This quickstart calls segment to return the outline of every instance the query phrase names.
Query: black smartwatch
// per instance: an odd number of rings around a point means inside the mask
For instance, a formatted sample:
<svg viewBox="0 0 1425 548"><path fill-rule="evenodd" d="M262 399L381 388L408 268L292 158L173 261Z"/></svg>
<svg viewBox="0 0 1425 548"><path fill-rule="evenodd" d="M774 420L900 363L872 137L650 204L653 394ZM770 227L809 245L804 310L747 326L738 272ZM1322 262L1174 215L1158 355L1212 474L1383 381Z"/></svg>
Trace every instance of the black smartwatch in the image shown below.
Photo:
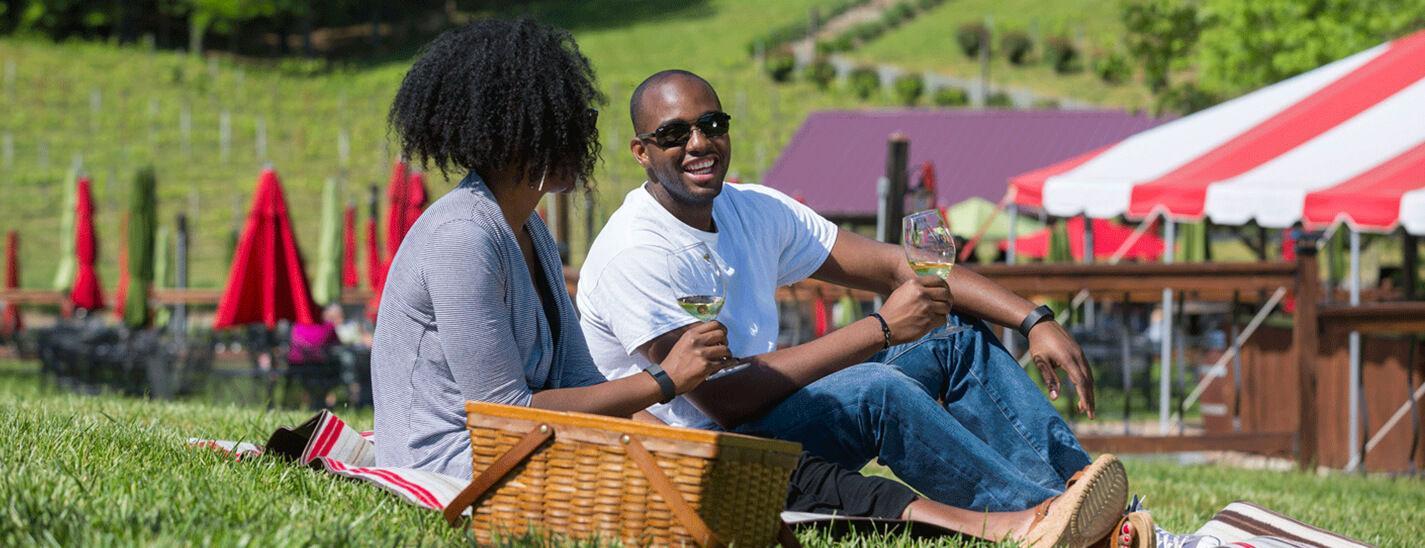
<svg viewBox="0 0 1425 548"><path fill-rule="evenodd" d="M659 403L666 404L673 400L676 396L676 387L674 383L665 371L657 364L651 364L643 370L650 375L658 384L662 394L662 398Z"/></svg>
<svg viewBox="0 0 1425 548"><path fill-rule="evenodd" d="M1053 321L1054 317L1054 313L1052 309L1045 305L1041 305L1030 312L1022 321L1018 329L1019 333L1027 338L1031 329L1040 322L1048 320Z"/></svg>

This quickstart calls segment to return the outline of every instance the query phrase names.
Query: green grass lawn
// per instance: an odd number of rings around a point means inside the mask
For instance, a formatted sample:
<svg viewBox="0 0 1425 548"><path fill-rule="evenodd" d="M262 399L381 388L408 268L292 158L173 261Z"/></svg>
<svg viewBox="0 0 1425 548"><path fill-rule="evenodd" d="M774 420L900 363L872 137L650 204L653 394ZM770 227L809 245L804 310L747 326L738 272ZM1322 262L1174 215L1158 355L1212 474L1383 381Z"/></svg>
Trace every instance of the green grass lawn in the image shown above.
<svg viewBox="0 0 1425 548"><path fill-rule="evenodd" d="M445 526L438 513L413 507L376 488L270 458L238 462L212 451L186 447L184 439L194 437L263 442L276 426L300 423L308 413L205 403L201 401L158 402L112 396L78 396L40 384L32 362L0 362L0 510L0 546L159 545L339 546L344 545L468 545L470 538ZM1425 485L1418 479L1250 471L1209 466L1182 466L1168 459L1128 459L1133 491L1145 494L1159 521L1171 530L1192 530L1232 500L1249 499L1305 521L1385 547L1413 546L1425 533ZM803 537L809 546L974 546L980 544L953 538L919 544L896 536L858 536L836 540L813 532ZM356 429L371 428L371 414L341 412ZM512 546L543 545L544 539L510 541Z"/></svg>

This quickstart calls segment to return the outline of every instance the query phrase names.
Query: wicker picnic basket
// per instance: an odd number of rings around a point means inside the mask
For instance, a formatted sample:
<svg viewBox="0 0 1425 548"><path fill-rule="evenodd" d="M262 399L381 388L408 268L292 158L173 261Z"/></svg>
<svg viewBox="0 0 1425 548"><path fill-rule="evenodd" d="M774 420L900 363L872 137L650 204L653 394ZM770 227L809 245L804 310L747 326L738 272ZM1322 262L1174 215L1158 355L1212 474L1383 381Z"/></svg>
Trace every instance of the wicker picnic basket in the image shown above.
<svg viewBox="0 0 1425 548"><path fill-rule="evenodd" d="M478 539L488 543L492 532L522 533L529 527L573 538L616 538L632 545L679 545L760 547L776 544L784 528L778 516L785 502L787 483L800 451L800 444L726 433L674 427L600 416L467 401L475 479L444 511L451 525L461 524L463 510L474 505L470 522Z"/></svg>

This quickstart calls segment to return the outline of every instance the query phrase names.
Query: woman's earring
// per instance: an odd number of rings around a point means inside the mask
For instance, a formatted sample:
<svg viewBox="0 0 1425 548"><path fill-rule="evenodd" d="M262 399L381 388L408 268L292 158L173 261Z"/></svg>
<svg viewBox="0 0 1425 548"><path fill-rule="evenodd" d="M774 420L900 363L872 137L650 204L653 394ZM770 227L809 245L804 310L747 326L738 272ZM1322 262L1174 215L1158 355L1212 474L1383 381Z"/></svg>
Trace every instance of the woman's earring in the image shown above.
<svg viewBox="0 0 1425 548"><path fill-rule="evenodd" d="M547 175L548 169L546 168L543 172L539 183L536 190L542 192L543 187L545 179Z"/></svg>

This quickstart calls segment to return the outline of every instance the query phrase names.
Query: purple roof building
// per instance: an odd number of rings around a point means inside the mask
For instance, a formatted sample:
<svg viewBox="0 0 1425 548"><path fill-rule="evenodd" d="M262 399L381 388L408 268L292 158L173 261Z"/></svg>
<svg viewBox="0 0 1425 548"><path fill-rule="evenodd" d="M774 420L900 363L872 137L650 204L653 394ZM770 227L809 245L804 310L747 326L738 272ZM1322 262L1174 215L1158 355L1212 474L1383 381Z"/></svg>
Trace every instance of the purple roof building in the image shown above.
<svg viewBox="0 0 1425 548"><path fill-rule="evenodd" d="M913 171L928 160L934 165L937 204L945 207L975 196L998 202L1006 193L1009 178L1116 142L1169 120L1115 111L900 110L824 111L810 114L761 182L799 199L819 213L837 222L874 223L877 209L876 181L885 174L888 136L899 131L910 139L909 165Z"/></svg>

